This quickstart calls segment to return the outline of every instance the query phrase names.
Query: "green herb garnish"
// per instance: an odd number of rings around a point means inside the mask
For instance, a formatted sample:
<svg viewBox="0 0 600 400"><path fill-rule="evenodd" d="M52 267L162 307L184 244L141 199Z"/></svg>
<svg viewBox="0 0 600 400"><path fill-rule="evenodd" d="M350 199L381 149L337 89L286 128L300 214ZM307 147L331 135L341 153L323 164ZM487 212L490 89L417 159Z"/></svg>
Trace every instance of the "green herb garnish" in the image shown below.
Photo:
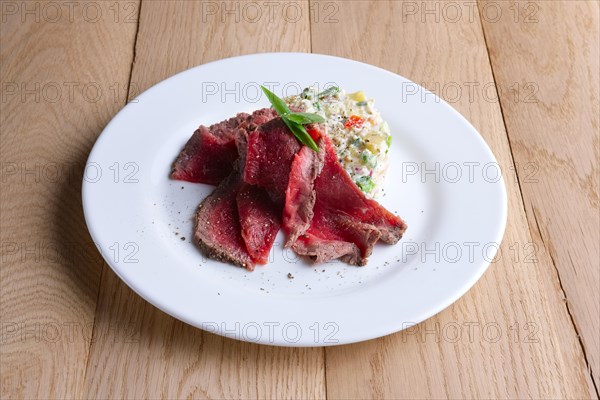
<svg viewBox="0 0 600 400"><path fill-rule="evenodd" d="M291 111L282 99L263 86L260 86L273 107L280 116L285 124L299 141L313 150L318 152L318 146L303 126L305 124L325 122L324 118L317 114L305 113L295 113Z"/></svg>
<svg viewBox="0 0 600 400"><path fill-rule="evenodd" d="M306 124L317 123L322 123L326 121L321 115L312 113L293 113L293 112L286 115L286 119L287 118L292 121L302 125Z"/></svg>
<svg viewBox="0 0 600 400"><path fill-rule="evenodd" d="M327 89L322 92L318 93L316 97L320 99L322 98L336 94L341 91L340 90L339 87L334 86Z"/></svg>
<svg viewBox="0 0 600 400"><path fill-rule="evenodd" d="M369 103L366 101L359 101L361 102L357 102L356 105L359 106L365 106Z"/></svg>
<svg viewBox="0 0 600 400"><path fill-rule="evenodd" d="M262 90L263 90L272 106L277 112L282 117L287 114L291 113L291 111L283 100L277 96L272 92L263 86L261 86Z"/></svg>

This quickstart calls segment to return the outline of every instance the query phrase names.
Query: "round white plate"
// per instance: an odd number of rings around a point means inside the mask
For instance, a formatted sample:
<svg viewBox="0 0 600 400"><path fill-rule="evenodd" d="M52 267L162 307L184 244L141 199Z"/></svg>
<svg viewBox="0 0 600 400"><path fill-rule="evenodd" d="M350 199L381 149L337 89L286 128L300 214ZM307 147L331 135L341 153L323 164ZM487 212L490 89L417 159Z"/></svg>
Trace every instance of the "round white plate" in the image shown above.
<svg viewBox="0 0 600 400"><path fill-rule="evenodd" d="M265 53L225 59L182 72L152 87L118 113L101 134L88 158L83 185L83 203L87 224L93 239L109 265L133 290L157 307L179 319L204 330L245 341L284 346L315 346L351 343L388 335L427 319L457 300L480 278L495 255L504 231L507 213L506 191L498 164L482 137L460 114L436 96L401 76L364 63L329 56L298 53ZM171 163L197 126L218 122L235 114L268 106L268 101L259 91L260 83L269 86L279 96L295 94L308 85L328 86L335 84L349 91L365 90L390 125L393 136L389 168L382 205L406 219L408 230L398 245L377 245L366 267L356 267L336 262L313 266L283 248L281 232L274 247L269 265L257 266L254 272L206 259L192 242L194 211L201 200L213 190L211 186L168 180Z"/></svg>

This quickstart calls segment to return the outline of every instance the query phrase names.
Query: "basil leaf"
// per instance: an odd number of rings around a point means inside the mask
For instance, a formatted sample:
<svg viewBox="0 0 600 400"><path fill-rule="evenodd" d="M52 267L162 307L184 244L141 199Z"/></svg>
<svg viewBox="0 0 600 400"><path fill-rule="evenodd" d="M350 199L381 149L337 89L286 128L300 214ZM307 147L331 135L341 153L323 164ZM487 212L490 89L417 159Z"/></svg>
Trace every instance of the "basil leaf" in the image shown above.
<svg viewBox="0 0 600 400"><path fill-rule="evenodd" d="M305 124L318 123L322 123L326 121L323 117L318 114L310 113L298 113L292 112L286 115L289 120L303 125Z"/></svg>
<svg viewBox="0 0 600 400"><path fill-rule="evenodd" d="M302 125L288 118L290 114L303 114L301 113L291 113L291 111L282 99L281 99L273 93L263 86L261 88L276 111L290 130L299 141L313 150L318 152L318 147L315 142ZM315 114L307 114L311 116Z"/></svg>
<svg viewBox="0 0 600 400"><path fill-rule="evenodd" d="M313 150L317 152L319 151L318 147L316 143L303 126L288 119L288 116L282 116L282 119L287 126L294 135L299 141Z"/></svg>
<svg viewBox="0 0 600 400"><path fill-rule="evenodd" d="M320 99L321 98L329 96L336 94L341 91L340 90L339 87L334 86L327 89L322 92L318 93L316 97Z"/></svg>
<svg viewBox="0 0 600 400"><path fill-rule="evenodd" d="M267 98L273 107L281 117L291 112L290 110L283 100L277 96L272 92L263 86L261 84L261 88L267 97Z"/></svg>

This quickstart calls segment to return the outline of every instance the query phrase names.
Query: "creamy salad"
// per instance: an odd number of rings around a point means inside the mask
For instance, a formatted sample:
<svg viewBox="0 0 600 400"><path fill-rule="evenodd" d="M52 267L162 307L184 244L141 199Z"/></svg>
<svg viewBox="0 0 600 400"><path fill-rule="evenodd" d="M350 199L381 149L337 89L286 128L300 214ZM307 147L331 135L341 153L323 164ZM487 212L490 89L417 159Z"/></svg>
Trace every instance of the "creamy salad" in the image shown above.
<svg viewBox="0 0 600 400"><path fill-rule="evenodd" d="M373 99L368 99L362 91L348 94L343 90L336 87L332 87L320 92L315 87L310 87L303 90L301 94L285 98L284 101L294 110L311 113L317 113L324 117L328 135L334 143L339 160L355 183L368 197L375 198L381 194L387 169L388 153L392 140L389 127L375 107Z"/></svg>

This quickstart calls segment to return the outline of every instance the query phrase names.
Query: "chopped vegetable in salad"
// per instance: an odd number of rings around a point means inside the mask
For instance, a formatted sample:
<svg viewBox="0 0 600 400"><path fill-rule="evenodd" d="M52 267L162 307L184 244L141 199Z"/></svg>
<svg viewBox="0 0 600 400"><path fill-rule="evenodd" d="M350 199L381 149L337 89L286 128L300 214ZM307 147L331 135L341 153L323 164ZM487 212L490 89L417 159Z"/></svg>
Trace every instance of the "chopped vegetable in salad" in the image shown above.
<svg viewBox="0 0 600 400"><path fill-rule="evenodd" d="M372 198L378 197L382 190L388 163L388 153L392 140L389 127L375 107L373 99L368 99L363 91L347 94L343 90L337 87L331 87L319 92L315 87L310 87L303 90L301 94L283 99L289 107L302 112L319 114L326 119L327 132L335 147L340 162L353 180L366 195Z"/></svg>

